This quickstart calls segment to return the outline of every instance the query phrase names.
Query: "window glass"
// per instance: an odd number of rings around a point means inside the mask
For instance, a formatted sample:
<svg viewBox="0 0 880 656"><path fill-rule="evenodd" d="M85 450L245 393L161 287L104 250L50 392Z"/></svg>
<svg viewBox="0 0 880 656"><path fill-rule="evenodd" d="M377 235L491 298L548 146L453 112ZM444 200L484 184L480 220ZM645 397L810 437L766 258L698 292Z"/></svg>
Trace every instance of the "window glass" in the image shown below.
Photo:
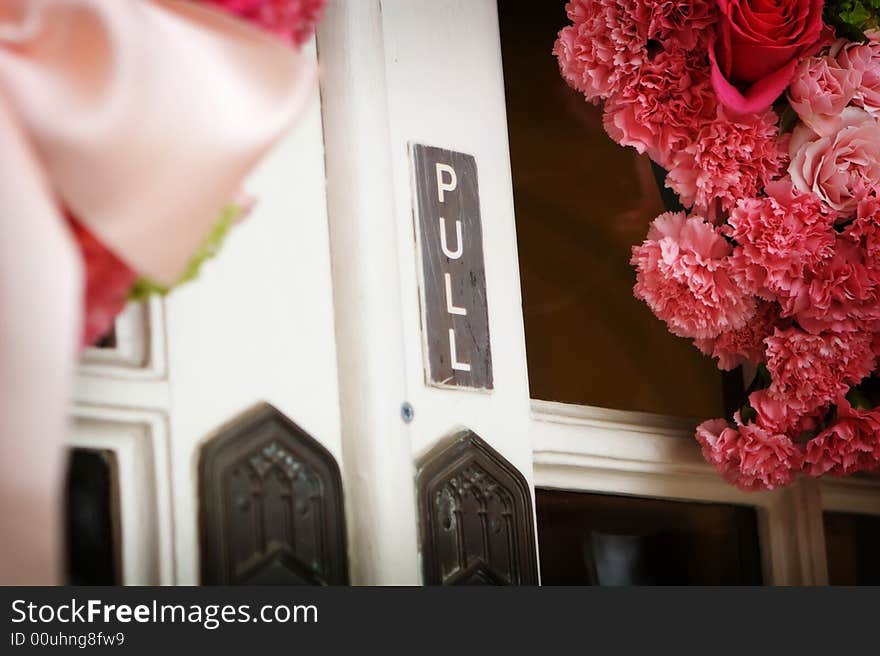
<svg viewBox="0 0 880 656"><path fill-rule="evenodd" d="M830 585L880 585L880 517L876 516L834 512L825 512L823 516L827 556L829 581Z"/></svg>
<svg viewBox="0 0 880 656"><path fill-rule="evenodd" d="M631 246L643 242L650 221L664 209L650 161L614 144L603 130L601 108L589 104L561 79L552 49L557 32L567 23L563 2L499 1L499 10L530 387L532 398L693 417L722 416L721 378L713 363L685 340L674 337L632 293L635 275L629 264Z"/></svg>
<svg viewBox="0 0 880 656"><path fill-rule="evenodd" d="M114 454L110 452L85 449L73 449L70 454L67 482L66 515L68 584L73 585L118 585L118 550L119 540L117 535L118 519L118 484Z"/></svg>
<svg viewBox="0 0 880 656"><path fill-rule="evenodd" d="M760 585L762 580L756 512L754 508L734 505L699 503L538 489L536 495L541 575L543 585Z"/></svg>

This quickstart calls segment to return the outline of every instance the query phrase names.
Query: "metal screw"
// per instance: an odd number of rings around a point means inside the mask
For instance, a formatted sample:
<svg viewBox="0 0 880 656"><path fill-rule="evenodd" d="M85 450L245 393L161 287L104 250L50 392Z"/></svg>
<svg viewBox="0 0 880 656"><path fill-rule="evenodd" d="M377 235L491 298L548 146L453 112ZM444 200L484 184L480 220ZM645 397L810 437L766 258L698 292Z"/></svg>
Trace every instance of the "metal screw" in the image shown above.
<svg viewBox="0 0 880 656"><path fill-rule="evenodd" d="M408 402L404 402L401 407L401 417L404 422L408 424L412 422L414 418L414 409L412 405Z"/></svg>

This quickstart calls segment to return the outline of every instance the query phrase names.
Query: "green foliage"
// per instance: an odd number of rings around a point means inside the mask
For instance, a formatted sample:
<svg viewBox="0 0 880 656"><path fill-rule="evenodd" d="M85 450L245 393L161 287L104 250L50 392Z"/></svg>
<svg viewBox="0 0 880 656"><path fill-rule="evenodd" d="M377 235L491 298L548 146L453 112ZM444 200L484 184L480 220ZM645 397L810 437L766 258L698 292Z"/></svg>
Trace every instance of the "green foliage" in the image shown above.
<svg viewBox="0 0 880 656"><path fill-rule="evenodd" d="M857 386L853 386L846 395L846 398L855 409L873 409L874 405L864 392Z"/></svg>
<svg viewBox="0 0 880 656"><path fill-rule="evenodd" d="M779 130L780 134L785 134L793 131L794 127L799 124L799 117L796 111L787 103L787 96L783 96L786 100L783 106L779 106L780 112Z"/></svg>
<svg viewBox="0 0 880 656"><path fill-rule="evenodd" d="M217 255L221 248L229 231L242 212L241 208L233 204L226 207L223 211L220 218L205 238L200 247L176 283L170 287L162 285L146 277L142 277L137 280L129 292L129 300L136 301L144 300L152 294L167 295L173 288L197 278L203 264Z"/></svg>
<svg viewBox="0 0 880 656"><path fill-rule="evenodd" d="M877 29L880 24L880 0L830 0L825 3L824 14L825 22L835 28L837 35L855 41L865 41L864 32L871 29Z"/></svg>

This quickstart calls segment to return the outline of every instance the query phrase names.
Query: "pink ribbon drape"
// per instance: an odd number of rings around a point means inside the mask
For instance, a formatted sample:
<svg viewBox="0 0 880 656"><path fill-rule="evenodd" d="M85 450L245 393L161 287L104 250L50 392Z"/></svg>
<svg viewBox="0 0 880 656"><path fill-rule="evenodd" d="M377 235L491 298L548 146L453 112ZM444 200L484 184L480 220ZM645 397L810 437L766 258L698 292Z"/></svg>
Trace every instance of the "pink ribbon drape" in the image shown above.
<svg viewBox="0 0 880 656"><path fill-rule="evenodd" d="M7 103L30 141L56 195L90 230L134 269L166 284L173 282L245 175L289 123L314 86L310 62L289 47L234 17L190 2L163 0L3 0L0 7L0 101ZM3 175L13 173L4 165Z"/></svg>
<svg viewBox="0 0 880 656"><path fill-rule="evenodd" d="M66 207L128 266L164 284L173 283L249 170L284 132L315 87L314 63L268 34L214 9L179 0L0 0L0 534L6 550L24 554L29 533L13 526L25 499L36 509L51 507L59 478L60 450L79 330L81 282L80 262L62 216ZM16 554L1 553L0 581L16 580ZM49 543L58 535L42 535Z"/></svg>

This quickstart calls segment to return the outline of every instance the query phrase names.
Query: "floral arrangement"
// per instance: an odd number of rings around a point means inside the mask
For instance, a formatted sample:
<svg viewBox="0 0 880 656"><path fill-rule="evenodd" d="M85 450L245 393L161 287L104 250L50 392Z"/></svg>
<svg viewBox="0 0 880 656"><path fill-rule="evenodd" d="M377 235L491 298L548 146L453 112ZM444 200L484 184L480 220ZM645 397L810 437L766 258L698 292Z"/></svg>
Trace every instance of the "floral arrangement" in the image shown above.
<svg viewBox="0 0 880 656"><path fill-rule="evenodd" d="M757 371L743 406L731 418L705 421L695 431L705 457L726 480L745 490L772 489L792 483L797 476L845 475L880 468L880 408L875 408L872 382L880 347L880 0L572 0L566 7L571 24L561 29L554 50L564 79L593 103L604 102L604 126L612 140L646 154L667 172L665 185L676 193L686 211L666 212L652 222L645 242L634 247L631 262L637 271L634 292L678 336L688 339L726 371L748 363Z"/></svg>
<svg viewBox="0 0 880 656"><path fill-rule="evenodd" d="M140 276L106 247L72 216L68 216L72 235L77 243L84 263L85 275L84 321L81 344L85 347L93 344L112 328L114 320L130 300L141 300L154 293L165 294L171 290ZM294 46L301 46L312 33L321 16L325 0L192 0L202 4L211 5L265 29ZM239 197L226 208L181 277L177 285L197 278L201 264L212 257L218 252L229 229L248 214L253 204L253 200L239 193Z"/></svg>

